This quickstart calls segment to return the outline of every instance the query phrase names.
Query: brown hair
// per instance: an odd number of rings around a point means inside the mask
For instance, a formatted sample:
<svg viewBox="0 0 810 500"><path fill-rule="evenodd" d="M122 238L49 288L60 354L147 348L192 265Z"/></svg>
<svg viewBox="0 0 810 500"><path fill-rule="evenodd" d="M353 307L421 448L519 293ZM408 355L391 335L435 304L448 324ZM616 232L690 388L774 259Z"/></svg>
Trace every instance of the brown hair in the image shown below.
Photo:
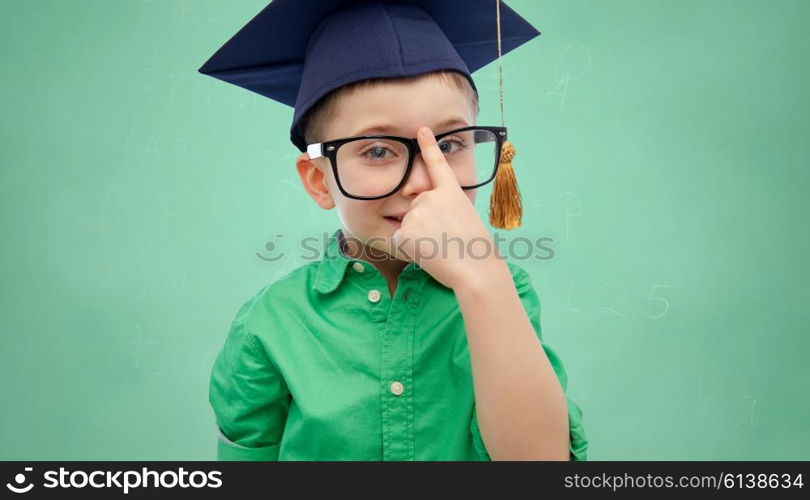
<svg viewBox="0 0 810 500"><path fill-rule="evenodd" d="M334 116L338 102L341 96L352 93L359 89L370 89L386 83L390 84L396 81L425 77L438 79L468 93L474 108L476 118L480 110L478 92L472 86L466 77L458 72L450 70L430 72L412 77L394 79L390 78L377 78L367 79L345 85L334 90L319 100L314 107L307 112L301 121L304 132L304 136L307 144L317 143L323 141L327 127Z"/></svg>

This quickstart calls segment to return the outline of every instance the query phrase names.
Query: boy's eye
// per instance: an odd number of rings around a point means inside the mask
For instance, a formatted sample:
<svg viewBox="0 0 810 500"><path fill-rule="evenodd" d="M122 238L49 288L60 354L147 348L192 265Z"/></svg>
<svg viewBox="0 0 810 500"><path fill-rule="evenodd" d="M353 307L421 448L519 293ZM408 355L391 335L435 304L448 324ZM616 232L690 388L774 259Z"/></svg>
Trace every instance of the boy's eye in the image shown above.
<svg viewBox="0 0 810 500"><path fill-rule="evenodd" d="M360 154L361 157L371 160L383 160L391 158L391 153L393 153L390 148L382 145L374 145L362 151Z"/></svg>
<svg viewBox="0 0 810 500"><path fill-rule="evenodd" d="M386 152L388 151L386 148L382 147L374 147L369 150L370 156L374 158L380 158L384 157Z"/></svg>
<svg viewBox="0 0 810 500"><path fill-rule="evenodd" d="M466 147L466 142L460 138L452 137L448 139L442 139L442 141L439 145L440 150L446 155L454 153Z"/></svg>

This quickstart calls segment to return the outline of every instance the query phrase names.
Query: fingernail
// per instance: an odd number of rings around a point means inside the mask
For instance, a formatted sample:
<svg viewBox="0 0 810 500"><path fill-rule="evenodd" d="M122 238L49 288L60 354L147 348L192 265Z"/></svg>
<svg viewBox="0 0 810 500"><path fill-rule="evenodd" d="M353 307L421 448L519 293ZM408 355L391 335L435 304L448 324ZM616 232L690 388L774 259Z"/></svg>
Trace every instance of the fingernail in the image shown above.
<svg viewBox="0 0 810 500"><path fill-rule="evenodd" d="M431 137L432 135L432 131L427 127L421 127L418 132L421 137L426 139Z"/></svg>

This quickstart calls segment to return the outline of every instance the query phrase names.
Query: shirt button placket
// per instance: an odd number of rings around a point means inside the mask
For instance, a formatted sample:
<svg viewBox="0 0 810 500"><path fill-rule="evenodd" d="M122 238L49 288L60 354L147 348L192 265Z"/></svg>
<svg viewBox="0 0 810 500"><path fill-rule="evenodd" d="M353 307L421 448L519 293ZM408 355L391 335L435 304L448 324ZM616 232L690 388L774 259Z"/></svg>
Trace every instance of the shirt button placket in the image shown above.
<svg viewBox="0 0 810 500"><path fill-rule="evenodd" d="M413 397L413 373L412 369L414 316L410 302L415 298L410 276L400 276L399 285L394 295L386 321L382 347L382 359L381 386L383 402L383 460L389 461L414 460Z"/></svg>

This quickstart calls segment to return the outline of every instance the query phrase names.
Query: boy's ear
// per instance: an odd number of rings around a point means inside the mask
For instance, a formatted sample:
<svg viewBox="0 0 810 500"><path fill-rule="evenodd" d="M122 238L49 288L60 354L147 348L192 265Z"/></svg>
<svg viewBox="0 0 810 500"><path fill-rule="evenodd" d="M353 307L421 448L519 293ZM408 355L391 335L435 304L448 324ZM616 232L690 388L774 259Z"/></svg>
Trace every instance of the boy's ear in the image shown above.
<svg viewBox="0 0 810 500"><path fill-rule="evenodd" d="M316 160L311 160L307 152L302 152L298 157L296 161L296 167L304 187L307 192L318 205L324 209L330 209L336 207L328 185L328 179L322 164L316 164Z"/></svg>

